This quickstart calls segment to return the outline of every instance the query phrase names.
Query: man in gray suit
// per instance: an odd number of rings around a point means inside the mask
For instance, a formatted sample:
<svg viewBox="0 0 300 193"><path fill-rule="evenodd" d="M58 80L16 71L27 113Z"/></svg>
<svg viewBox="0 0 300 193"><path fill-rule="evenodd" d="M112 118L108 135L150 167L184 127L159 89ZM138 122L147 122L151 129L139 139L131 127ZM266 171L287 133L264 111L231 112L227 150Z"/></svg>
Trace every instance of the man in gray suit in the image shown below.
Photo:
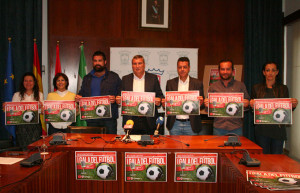
<svg viewBox="0 0 300 193"><path fill-rule="evenodd" d="M156 75L146 72L145 71L145 62L143 56L139 55L135 55L132 60L132 67L133 73L131 73L122 77L122 84L121 91L148 92L153 92L156 94L155 103L156 107L161 105L161 98L164 97L161 89L160 84ZM144 134L153 135L156 128L157 108L155 108L155 117L145 117L127 116L123 116L123 126L129 118L134 121L134 125L131 134ZM119 105L121 102L121 96L117 96L116 100Z"/></svg>
<svg viewBox="0 0 300 193"><path fill-rule="evenodd" d="M201 81L197 79L193 78L189 76L190 68L190 63L189 58L185 57L180 57L177 62L177 70L179 77L172 79L167 81L166 91L194 91L199 90L199 95L198 99L200 100L200 104L202 107L204 94L203 89L203 85ZM202 128L201 118L200 115L178 115L174 116L167 116L167 127L171 135L198 135Z"/></svg>

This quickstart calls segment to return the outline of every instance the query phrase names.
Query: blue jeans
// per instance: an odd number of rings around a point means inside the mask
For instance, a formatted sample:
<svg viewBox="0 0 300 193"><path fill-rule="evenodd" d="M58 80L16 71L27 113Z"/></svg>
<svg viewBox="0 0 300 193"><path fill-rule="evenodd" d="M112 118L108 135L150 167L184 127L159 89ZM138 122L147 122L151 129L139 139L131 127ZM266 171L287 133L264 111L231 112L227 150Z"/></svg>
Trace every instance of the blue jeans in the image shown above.
<svg viewBox="0 0 300 193"><path fill-rule="evenodd" d="M170 131L170 134L173 135L197 135L197 133L194 133L191 127L190 122L190 121L183 122L175 120L173 127Z"/></svg>
<svg viewBox="0 0 300 193"><path fill-rule="evenodd" d="M100 127L106 127L106 134L117 134L117 120L115 119L93 119L91 120L87 120L87 126Z"/></svg>
<svg viewBox="0 0 300 193"><path fill-rule="evenodd" d="M218 135L222 136L227 134L229 133L233 133L238 135L241 136L243 135L243 128L239 128L232 130L228 131L230 130L221 129L217 128L213 128L213 135Z"/></svg>
<svg viewBox="0 0 300 193"><path fill-rule="evenodd" d="M263 153L266 154L282 154L283 152L283 146L284 140L274 139L272 138L259 135L255 135L257 144L263 148Z"/></svg>

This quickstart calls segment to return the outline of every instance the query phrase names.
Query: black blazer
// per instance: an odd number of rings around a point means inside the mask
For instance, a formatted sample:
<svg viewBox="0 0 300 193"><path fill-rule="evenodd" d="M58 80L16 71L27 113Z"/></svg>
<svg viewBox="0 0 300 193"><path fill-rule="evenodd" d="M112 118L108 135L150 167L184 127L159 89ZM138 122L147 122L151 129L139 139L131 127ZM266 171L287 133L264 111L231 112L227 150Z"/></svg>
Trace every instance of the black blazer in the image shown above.
<svg viewBox="0 0 300 193"><path fill-rule="evenodd" d="M153 74L146 72L145 73L145 92L154 92L156 93L156 97L163 98L164 98L157 76ZM124 91L133 91L133 80L134 76L133 73L132 73L122 77L122 86L121 90ZM156 128L156 119L158 115L157 114L157 108L155 108L155 116L153 117L146 117L148 126L152 129L151 134L154 134L154 132ZM125 116L124 114L123 119L123 126L124 126L127 120L131 119L131 116Z"/></svg>
<svg viewBox="0 0 300 193"><path fill-rule="evenodd" d="M195 133L199 133L202 129L201 116L199 115L190 115L189 117L192 129ZM200 80L190 77L189 86L189 90L191 91L195 90L199 90L199 93L204 99L203 84ZM166 90L167 91L178 91L178 86L179 78L177 77L167 81ZM168 116L167 118L167 122L166 126L170 131L173 127L175 120L176 120L176 116Z"/></svg>

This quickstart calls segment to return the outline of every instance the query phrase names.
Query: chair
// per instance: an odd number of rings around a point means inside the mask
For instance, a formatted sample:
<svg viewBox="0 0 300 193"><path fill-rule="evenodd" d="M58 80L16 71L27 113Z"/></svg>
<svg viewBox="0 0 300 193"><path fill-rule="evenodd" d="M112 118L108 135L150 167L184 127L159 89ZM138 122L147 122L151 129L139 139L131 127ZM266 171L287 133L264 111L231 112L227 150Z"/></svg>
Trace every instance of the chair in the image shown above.
<svg viewBox="0 0 300 193"><path fill-rule="evenodd" d="M106 132L106 127L99 127L83 126L68 126L68 132L71 133L82 133L99 134L105 134Z"/></svg>

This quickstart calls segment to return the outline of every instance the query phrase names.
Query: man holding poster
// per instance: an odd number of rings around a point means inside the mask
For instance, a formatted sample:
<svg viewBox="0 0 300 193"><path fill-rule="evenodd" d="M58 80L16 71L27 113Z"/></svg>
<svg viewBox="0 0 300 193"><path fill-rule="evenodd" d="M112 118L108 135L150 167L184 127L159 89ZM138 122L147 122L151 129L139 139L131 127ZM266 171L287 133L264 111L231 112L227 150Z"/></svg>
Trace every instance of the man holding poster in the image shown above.
<svg viewBox="0 0 300 193"><path fill-rule="evenodd" d="M106 57L104 53L100 51L96 51L93 55L92 60L93 58L93 70L88 74L84 77L81 88L77 96L76 95L76 100L78 100L82 97L103 96L109 96L111 105L111 110L112 118L91 119L87 120L87 126L102 126L106 127L106 134L116 134L117 132L118 105L115 102L115 96L120 95L121 81L118 74L112 71L107 70L106 66L107 62Z"/></svg>
<svg viewBox="0 0 300 193"><path fill-rule="evenodd" d="M185 57L180 57L177 62L177 71L179 76L167 81L166 91L199 91L198 99L200 102L200 107L203 103L203 98L204 94L203 89L203 83L197 79L193 78L189 76L190 68L190 62L189 58ZM200 115L178 115L174 116L168 116L167 121L167 127L171 135L197 135L202 130L202 126L201 119ZM164 99L163 102L164 104Z"/></svg>
<svg viewBox="0 0 300 193"><path fill-rule="evenodd" d="M223 60L219 62L219 64L218 68L220 76L220 80L212 84L209 88L208 93L243 93L244 97L243 102L244 108L247 108L249 104L249 100L250 98L245 86L244 83L240 82L241 81L234 80L233 75L234 65L232 61L228 60ZM234 133L241 136L243 134L243 130L242 126L243 126L242 118L220 117L215 117L214 119L213 130L213 134L216 135L225 135L229 133ZM204 103L207 108L209 104L209 99L205 99Z"/></svg>
<svg viewBox="0 0 300 193"><path fill-rule="evenodd" d="M156 75L146 72L145 71L145 62L143 56L139 55L135 55L132 60L132 67L133 73L126 75L122 77L122 91L146 92L155 92L155 105L160 107L161 103L161 98L164 97L161 89L160 84ZM155 107L155 113L154 117L136 116L129 116L123 115L123 126L129 118L134 121L134 125L131 134L144 134L153 135L156 128L155 122L157 117L157 110ZM121 102L121 96L117 96L116 100L119 105Z"/></svg>

